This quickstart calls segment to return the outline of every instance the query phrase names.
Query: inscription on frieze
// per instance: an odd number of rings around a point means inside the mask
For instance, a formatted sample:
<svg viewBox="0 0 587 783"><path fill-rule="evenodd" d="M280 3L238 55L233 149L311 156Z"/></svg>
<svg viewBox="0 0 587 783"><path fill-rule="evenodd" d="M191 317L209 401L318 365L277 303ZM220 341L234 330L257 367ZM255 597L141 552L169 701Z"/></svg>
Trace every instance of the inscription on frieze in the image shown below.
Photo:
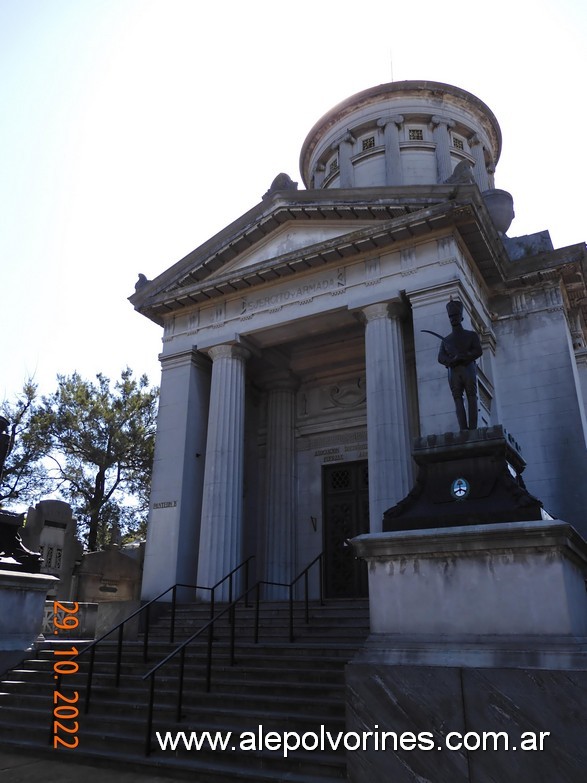
<svg viewBox="0 0 587 783"><path fill-rule="evenodd" d="M286 304L301 304L305 301L311 301L314 296L321 293L338 291L346 285L345 269L341 268L331 274L275 293L254 298L248 297L242 299L241 312L241 317L253 313L274 308L278 308Z"/></svg>

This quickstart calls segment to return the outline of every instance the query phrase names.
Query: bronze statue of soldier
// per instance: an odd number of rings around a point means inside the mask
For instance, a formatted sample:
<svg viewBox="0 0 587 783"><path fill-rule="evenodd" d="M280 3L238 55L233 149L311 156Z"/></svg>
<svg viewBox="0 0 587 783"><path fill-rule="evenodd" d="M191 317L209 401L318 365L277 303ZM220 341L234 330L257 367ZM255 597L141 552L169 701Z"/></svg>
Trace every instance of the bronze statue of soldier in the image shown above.
<svg viewBox="0 0 587 783"><path fill-rule="evenodd" d="M477 374L476 361L482 354L482 349L478 333L474 331L464 329L462 325L463 315L463 303L459 300L450 300L446 306L449 319L452 326L452 332L441 340L441 345L438 356L438 362L447 367L449 384L454 401L458 423L461 430L477 429L478 413L477 388ZM467 412L465 408L463 394L467 397Z"/></svg>

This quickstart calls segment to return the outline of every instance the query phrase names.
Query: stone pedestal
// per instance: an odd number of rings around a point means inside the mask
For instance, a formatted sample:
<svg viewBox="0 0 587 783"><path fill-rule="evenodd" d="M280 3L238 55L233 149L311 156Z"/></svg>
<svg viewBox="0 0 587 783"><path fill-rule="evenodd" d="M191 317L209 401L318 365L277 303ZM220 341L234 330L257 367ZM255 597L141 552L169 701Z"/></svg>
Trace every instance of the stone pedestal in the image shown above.
<svg viewBox="0 0 587 783"><path fill-rule="evenodd" d="M419 469L414 487L404 499L384 513L383 530L414 530L486 523L539 520L543 515L541 502L526 491L522 476L525 464L515 439L502 426L498 426L432 435L416 439L412 455Z"/></svg>
<svg viewBox="0 0 587 783"><path fill-rule="evenodd" d="M20 662L40 634L42 626L46 595L58 580L54 577L49 575L0 570L0 674Z"/></svg>
<svg viewBox="0 0 587 783"><path fill-rule="evenodd" d="M380 779L409 783L415 780L449 780L461 783L509 783L536 780L576 783L583 779L587 755L584 742L587 720L580 706L587 683L587 544L571 526L556 519L367 534L352 540L356 553L369 564L371 635L357 657L347 667L347 731L389 731L385 753L371 741L363 752L348 753L349 780L353 783L368 783Z"/></svg>
<svg viewBox="0 0 587 783"><path fill-rule="evenodd" d="M557 519L363 535L352 540L356 554L368 562L372 633L360 657L388 664L414 664L448 666L524 666L570 668L587 661L587 593L584 586L587 573L587 544L570 525Z"/></svg>

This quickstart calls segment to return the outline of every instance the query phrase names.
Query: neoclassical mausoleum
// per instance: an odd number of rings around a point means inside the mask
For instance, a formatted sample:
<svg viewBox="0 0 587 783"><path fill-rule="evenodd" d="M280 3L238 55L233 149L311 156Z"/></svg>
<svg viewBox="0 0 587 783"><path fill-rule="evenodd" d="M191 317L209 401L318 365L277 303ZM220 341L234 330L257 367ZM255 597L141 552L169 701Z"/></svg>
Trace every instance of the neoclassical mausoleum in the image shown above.
<svg viewBox="0 0 587 783"><path fill-rule="evenodd" d="M364 532L381 530L383 513L406 495L413 483L412 441L416 437L458 429L445 368L437 362L439 339L425 331L450 332L445 303L454 298L464 303L464 325L480 334L483 354L478 363L479 427L502 424L519 444L527 464L524 482L552 516L563 519L587 536L587 467L585 402L587 387L585 243L554 249L547 231L517 238L507 235L513 212L510 194L494 187L502 141L499 125L491 110L475 96L456 87L427 80L388 83L357 93L327 112L310 131L299 155L303 188L280 174L257 205L152 281L142 280L130 300L137 311L163 327L161 394L142 598L151 598L175 582L211 585L251 554L257 577L286 583L323 550L327 594L333 597L361 595L366 589L364 565L355 560L346 540Z"/></svg>

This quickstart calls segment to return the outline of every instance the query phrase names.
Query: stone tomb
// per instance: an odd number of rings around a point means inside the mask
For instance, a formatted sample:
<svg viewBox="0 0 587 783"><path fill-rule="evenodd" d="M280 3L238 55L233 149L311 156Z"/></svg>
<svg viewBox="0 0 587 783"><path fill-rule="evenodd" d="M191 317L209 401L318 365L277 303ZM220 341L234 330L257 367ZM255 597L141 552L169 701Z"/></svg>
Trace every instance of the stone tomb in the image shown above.
<svg viewBox="0 0 587 783"><path fill-rule="evenodd" d="M26 523L22 531L22 537L26 546L36 552L40 552L43 559L41 572L58 578L50 597L62 601L74 600L75 587L73 576L76 563L81 560L83 548L76 536L77 520L73 517L71 508L66 502L55 500L43 500L34 507L29 507L26 518Z"/></svg>

